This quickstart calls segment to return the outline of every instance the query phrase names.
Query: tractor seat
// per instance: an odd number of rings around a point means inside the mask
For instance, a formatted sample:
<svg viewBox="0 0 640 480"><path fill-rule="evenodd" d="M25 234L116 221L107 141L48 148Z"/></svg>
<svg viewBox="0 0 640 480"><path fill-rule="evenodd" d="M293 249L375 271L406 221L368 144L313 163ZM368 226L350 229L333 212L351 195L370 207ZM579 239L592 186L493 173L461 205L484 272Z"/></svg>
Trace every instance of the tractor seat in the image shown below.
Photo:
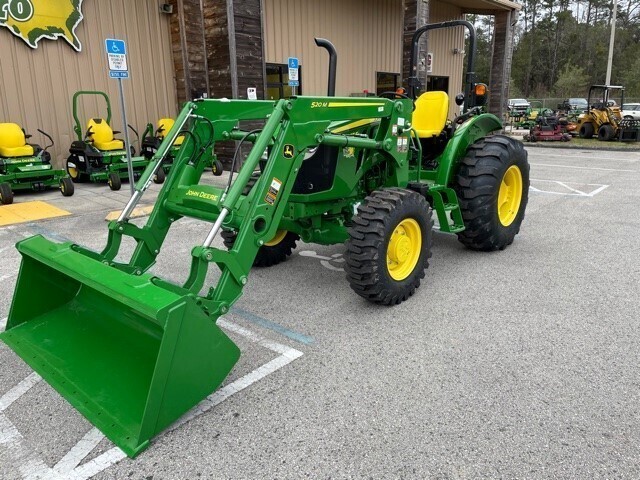
<svg viewBox="0 0 640 480"><path fill-rule="evenodd" d="M14 123L0 123L0 157L10 158L30 156L34 156L34 148L30 145L26 144L26 139L23 131L20 126Z"/></svg>
<svg viewBox="0 0 640 480"><path fill-rule="evenodd" d="M124 142L118 139L114 139L113 131L107 122L101 118L92 118L87 124L87 130L91 129L90 137L94 145L98 150L105 151L121 150L124 149Z"/></svg>
<svg viewBox="0 0 640 480"><path fill-rule="evenodd" d="M419 138L427 138L437 136L443 131L447 121L449 106L449 101L448 94L443 91L430 91L422 94L415 102L415 110L413 113L413 127L417 132Z"/></svg>
<svg viewBox="0 0 640 480"><path fill-rule="evenodd" d="M160 139L164 139L165 135L170 131L173 126L175 122L172 118L163 118L158 120L157 124L158 138ZM182 135L177 137L173 144L175 146L181 146L184 140L184 135Z"/></svg>

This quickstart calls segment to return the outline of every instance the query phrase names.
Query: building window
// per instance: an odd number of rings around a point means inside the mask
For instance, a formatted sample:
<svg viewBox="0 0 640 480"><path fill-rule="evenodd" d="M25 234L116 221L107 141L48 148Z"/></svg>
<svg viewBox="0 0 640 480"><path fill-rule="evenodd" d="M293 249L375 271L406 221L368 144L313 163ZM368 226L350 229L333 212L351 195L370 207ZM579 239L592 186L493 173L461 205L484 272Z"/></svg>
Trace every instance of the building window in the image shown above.
<svg viewBox="0 0 640 480"><path fill-rule="evenodd" d="M382 72L376 72L376 93L379 97L379 95L385 92L395 92L400 85L400 74L396 73Z"/></svg>
<svg viewBox="0 0 640 480"><path fill-rule="evenodd" d="M288 74L288 64L279 64L267 63L266 66L267 84L266 97L267 100L277 100L283 98L288 98L292 96L292 88L288 84L289 79ZM301 67L299 67L298 73L299 81L299 85L296 89L296 95L302 95L302 82Z"/></svg>
<svg viewBox="0 0 640 480"><path fill-rule="evenodd" d="M428 76L427 82L427 86L426 91L443 91L449 93L449 77L439 76Z"/></svg>

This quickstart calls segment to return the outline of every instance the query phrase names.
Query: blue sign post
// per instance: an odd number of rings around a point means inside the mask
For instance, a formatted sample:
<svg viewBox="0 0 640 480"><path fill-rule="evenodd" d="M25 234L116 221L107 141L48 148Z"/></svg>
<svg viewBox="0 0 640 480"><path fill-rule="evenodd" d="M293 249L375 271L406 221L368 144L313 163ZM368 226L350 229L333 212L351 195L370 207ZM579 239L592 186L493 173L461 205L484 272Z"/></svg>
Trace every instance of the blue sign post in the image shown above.
<svg viewBox="0 0 640 480"><path fill-rule="evenodd" d="M118 79L119 91L121 103L123 120L123 128L125 139L125 144L128 166L129 182L132 196L134 194L135 188L129 137L128 132L128 125L126 117L126 110L122 82L122 78L129 78L129 74L126 57L126 45L124 40L116 39L105 39L105 46L108 59L109 71L109 77Z"/></svg>
<svg viewBox="0 0 640 480"><path fill-rule="evenodd" d="M295 96L295 90L299 85L299 62L298 58L294 57L288 57L288 76L289 78L288 85L292 87L293 93Z"/></svg>

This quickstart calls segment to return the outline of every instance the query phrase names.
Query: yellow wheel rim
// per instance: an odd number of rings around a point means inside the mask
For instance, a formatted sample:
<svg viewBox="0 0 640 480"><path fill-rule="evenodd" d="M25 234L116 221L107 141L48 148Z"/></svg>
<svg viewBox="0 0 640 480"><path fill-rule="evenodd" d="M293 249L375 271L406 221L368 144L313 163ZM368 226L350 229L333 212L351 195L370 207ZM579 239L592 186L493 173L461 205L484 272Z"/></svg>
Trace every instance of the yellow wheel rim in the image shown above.
<svg viewBox="0 0 640 480"><path fill-rule="evenodd" d="M267 246L274 246L280 243L285 237L287 233L287 230L278 230L276 234L270 241L265 243L264 245Z"/></svg>
<svg viewBox="0 0 640 480"><path fill-rule="evenodd" d="M512 224L518 213L521 201L523 190L523 183L521 171L515 164L508 168L503 177L498 194L498 216L502 225L506 227Z"/></svg>
<svg viewBox="0 0 640 480"><path fill-rule="evenodd" d="M405 279L412 273L420 258L422 242L422 236L420 227L417 221L411 218L407 218L400 222L395 228L389 240L387 251L387 268L390 275L395 281L401 281Z"/></svg>
<svg viewBox="0 0 640 480"><path fill-rule="evenodd" d="M78 173L77 169L73 167L69 167L68 170L69 175L70 177L75 179L78 177Z"/></svg>

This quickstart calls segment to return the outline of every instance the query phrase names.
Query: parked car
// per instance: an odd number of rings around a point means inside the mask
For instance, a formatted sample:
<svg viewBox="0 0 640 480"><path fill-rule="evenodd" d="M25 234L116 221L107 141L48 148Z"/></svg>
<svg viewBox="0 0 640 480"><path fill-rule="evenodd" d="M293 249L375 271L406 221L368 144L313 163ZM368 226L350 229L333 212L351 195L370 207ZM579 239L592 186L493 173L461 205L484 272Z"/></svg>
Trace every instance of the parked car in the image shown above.
<svg viewBox="0 0 640 480"><path fill-rule="evenodd" d="M531 107L530 102L525 99L519 98L514 99L509 99L508 104L508 109L510 116L520 116L526 114Z"/></svg>
<svg viewBox="0 0 640 480"><path fill-rule="evenodd" d="M640 103L627 103L622 105L622 116L623 118L640 120Z"/></svg>
<svg viewBox="0 0 640 480"><path fill-rule="evenodd" d="M586 111L588 108L588 104L587 99L583 98L567 98L562 103L558 104L558 110L567 112L572 111Z"/></svg>

